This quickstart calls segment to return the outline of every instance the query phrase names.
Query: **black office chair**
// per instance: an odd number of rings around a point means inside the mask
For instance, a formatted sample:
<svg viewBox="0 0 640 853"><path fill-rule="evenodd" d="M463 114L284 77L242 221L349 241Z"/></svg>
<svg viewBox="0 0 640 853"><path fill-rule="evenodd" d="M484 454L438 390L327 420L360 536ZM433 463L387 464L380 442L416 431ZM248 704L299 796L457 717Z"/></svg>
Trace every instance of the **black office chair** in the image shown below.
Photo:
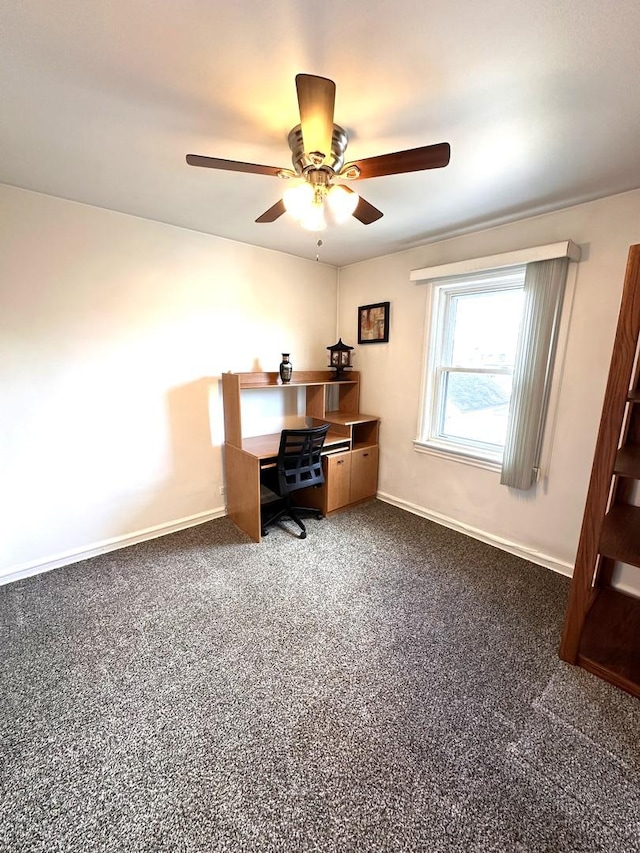
<svg viewBox="0 0 640 853"><path fill-rule="evenodd" d="M262 525L262 536L266 536L268 532L266 528L288 515L301 529L300 539L306 538L306 528L300 517L300 513L312 514L317 519L322 518L322 512L314 508L293 506L291 494L298 490L321 485L325 482L321 457L321 451L330 425L326 424L319 427L303 429L286 429L282 430L276 467L263 470L261 478L262 484L282 499L284 505L269 516L269 503L264 503L261 508L263 514Z"/></svg>

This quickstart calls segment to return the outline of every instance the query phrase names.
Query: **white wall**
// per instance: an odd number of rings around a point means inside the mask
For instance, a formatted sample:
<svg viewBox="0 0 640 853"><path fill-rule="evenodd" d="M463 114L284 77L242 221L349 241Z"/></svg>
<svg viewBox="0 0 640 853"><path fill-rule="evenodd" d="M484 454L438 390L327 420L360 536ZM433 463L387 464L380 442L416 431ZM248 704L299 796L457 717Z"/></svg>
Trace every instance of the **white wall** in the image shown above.
<svg viewBox="0 0 640 853"><path fill-rule="evenodd" d="M640 190L545 215L340 269L339 279L339 333L347 344L357 343L357 306L391 300L390 343L357 346L354 364L362 373L361 409L381 415L381 461L379 490L385 497L416 512L441 520L562 571L571 572L575 555L612 348L629 245L640 242ZM427 286L409 282L410 270L569 239L581 245L583 258L577 268L573 306L565 305L564 321L569 325L564 365L558 365L554 391L559 394L554 429L548 430L544 455L548 461L541 483L525 494L499 485L499 474L415 451L412 444L418 426Z"/></svg>
<svg viewBox="0 0 640 853"><path fill-rule="evenodd" d="M296 369L324 368L327 345L335 340L336 272L329 266L0 185L0 580L59 564L143 536L150 527L161 531L223 513L222 425L217 377L225 370L276 370L281 351L290 351ZM357 344L356 306L391 300L390 344L356 346L354 365L362 373L362 410L381 415L380 496L562 570L570 571L574 559L616 323L628 247L640 239L640 190L344 268L339 273L339 333L346 343ZM547 433L545 478L530 493L518 493L501 486L496 473L419 453L412 448L418 424L426 287L409 281L410 270L569 238L582 245L573 305L564 307L569 339L555 385L558 397L554 429ZM298 324L302 298L314 323Z"/></svg>
<svg viewBox="0 0 640 853"><path fill-rule="evenodd" d="M127 542L149 528L164 529L223 513L222 424L217 377L224 371L277 370L282 350L291 352L295 369L325 368L326 346L335 340L336 269L242 244L0 185L0 579L99 551L110 541ZM307 319L300 323L300 304Z"/></svg>

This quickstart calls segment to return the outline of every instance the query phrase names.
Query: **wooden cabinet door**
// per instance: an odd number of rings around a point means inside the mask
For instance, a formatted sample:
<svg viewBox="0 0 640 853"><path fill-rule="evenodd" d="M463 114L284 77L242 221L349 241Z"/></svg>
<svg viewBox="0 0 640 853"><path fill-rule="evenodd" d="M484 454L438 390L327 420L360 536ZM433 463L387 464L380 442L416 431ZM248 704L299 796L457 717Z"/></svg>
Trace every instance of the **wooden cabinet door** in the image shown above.
<svg viewBox="0 0 640 853"><path fill-rule="evenodd" d="M349 451L342 453L333 454L325 457L326 499L326 513L350 504L351 455Z"/></svg>
<svg viewBox="0 0 640 853"><path fill-rule="evenodd" d="M350 502L356 502L376 495L378 476L378 446L373 446L353 451L351 455L351 477Z"/></svg>

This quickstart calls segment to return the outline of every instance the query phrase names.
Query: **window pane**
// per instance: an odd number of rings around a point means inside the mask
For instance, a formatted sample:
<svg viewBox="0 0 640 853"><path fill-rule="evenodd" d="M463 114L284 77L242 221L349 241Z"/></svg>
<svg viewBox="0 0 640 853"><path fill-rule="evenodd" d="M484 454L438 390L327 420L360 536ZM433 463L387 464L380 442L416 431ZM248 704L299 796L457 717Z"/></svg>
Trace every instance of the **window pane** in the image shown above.
<svg viewBox="0 0 640 853"><path fill-rule="evenodd" d="M451 366L466 367L513 367L522 308L523 289L512 289L481 293L460 294L451 297Z"/></svg>
<svg viewBox="0 0 640 853"><path fill-rule="evenodd" d="M446 438L485 443L504 447L505 440L512 380L511 375L446 372L443 377L443 389L444 399L441 436Z"/></svg>

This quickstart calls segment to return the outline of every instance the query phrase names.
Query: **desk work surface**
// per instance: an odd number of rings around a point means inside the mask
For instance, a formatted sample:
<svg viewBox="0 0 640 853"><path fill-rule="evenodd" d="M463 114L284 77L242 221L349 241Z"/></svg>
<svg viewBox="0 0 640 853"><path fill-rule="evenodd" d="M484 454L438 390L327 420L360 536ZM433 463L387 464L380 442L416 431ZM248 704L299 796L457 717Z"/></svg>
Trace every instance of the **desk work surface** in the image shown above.
<svg viewBox="0 0 640 853"><path fill-rule="evenodd" d="M242 450L261 460L273 458L277 457L280 443L281 432L265 435L242 438ZM332 446L341 445L349 446L349 438L342 433L333 432L330 428L325 439L323 450L330 450Z"/></svg>

